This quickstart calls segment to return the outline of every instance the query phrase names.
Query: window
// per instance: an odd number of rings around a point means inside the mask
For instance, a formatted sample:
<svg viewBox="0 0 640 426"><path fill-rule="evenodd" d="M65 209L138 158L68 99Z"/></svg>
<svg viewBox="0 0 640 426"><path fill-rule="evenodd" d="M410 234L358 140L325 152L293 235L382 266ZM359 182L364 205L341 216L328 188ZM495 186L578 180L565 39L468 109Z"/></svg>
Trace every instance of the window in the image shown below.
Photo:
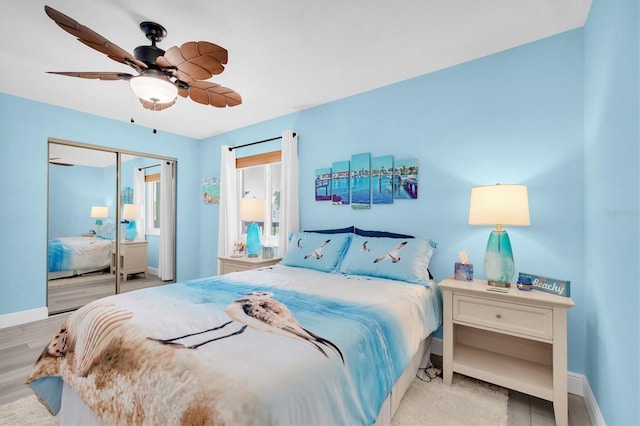
<svg viewBox="0 0 640 426"><path fill-rule="evenodd" d="M240 158L236 162L238 200L244 197L253 198L260 198L266 200L266 212L262 222L256 222L260 230L262 243L266 245L277 246L280 227L280 196L281 174L280 151ZM240 227L240 234L246 235L249 223L241 220Z"/></svg>
<svg viewBox="0 0 640 426"><path fill-rule="evenodd" d="M145 202L146 226L146 233L150 235L160 235L160 184L160 173L145 176L145 190L146 198Z"/></svg>

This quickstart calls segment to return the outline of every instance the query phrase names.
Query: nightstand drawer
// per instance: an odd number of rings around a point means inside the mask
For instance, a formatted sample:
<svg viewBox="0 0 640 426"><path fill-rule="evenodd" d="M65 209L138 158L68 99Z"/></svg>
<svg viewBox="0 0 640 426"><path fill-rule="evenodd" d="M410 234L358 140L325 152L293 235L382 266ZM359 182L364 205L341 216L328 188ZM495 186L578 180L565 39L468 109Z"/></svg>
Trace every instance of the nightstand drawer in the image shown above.
<svg viewBox="0 0 640 426"><path fill-rule="evenodd" d="M484 328L500 330L512 334L532 337L545 340L553 340L553 313L552 309L512 303L454 294L453 299L453 322Z"/></svg>

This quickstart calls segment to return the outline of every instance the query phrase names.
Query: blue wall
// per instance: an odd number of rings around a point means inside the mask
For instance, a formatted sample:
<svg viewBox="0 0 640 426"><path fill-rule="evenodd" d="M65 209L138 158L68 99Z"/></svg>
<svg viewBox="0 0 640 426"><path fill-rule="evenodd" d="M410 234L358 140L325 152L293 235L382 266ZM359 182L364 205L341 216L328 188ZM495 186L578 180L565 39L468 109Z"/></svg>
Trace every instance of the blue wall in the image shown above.
<svg viewBox="0 0 640 426"><path fill-rule="evenodd" d="M216 274L218 204L203 204L200 192L202 177L219 176L220 144L236 145L279 135L288 128L299 132L301 223L303 228L338 227L351 224L430 237L440 244L430 267L438 280L450 275L459 250L467 250L480 278L484 275L482 259L490 228L466 225L470 187L498 182L527 184L530 191L531 227L509 228L518 270L571 280L575 308L569 311L569 370L586 374L607 424L639 424L638 407L638 303L638 159L638 37L638 5L635 0L595 1L586 27L448 69L200 141L169 134L151 135L151 130L0 94L0 178L7 184L2 186L0 212L0 256L0 315L45 306L46 234L46 139L52 137L140 151L178 158L178 280ZM376 206L365 212L314 200L314 170L363 152L418 159L421 171L419 200Z"/></svg>
<svg viewBox="0 0 640 426"><path fill-rule="evenodd" d="M48 137L176 158L178 162L177 171L178 206L177 211L177 279L182 280L199 277L199 260L194 248L200 245L200 231L193 224L198 222L201 203L199 165L199 150L200 142L186 137L160 132L153 134L151 129L36 102L0 93L0 179L3 183L0 190L0 274L0 315L46 307L47 231L47 187Z"/></svg>
<svg viewBox="0 0 640 426"><path fill-rule="evenodd" d="M206 140L207 157L214 156L219 161L219 145L234 145L279 135L285 128L299 132L301 225L303 229L356 225L363 228L389 230L431 238L439 244L430 269L438 281L450 275L460 250L467 250L478 277L484 277L483 257L491 227L468 226L467 219L471 186L496 183L521 183L529 186L531 227L508 229L514 250L516 270L572 280L572 297L577 306L569 312L569 369L580 372L584 370L584 346L583 177L583 30L575 30L515 49L236 131ZM330 167L333 161L350 159L351 155L368 151L374 156L390 154L398 158L417 158L420 166L420 191L418 200L400 200L390 205L374 205L369 211L355 211L348 207L314 200L314 173L317 168ZM217 221L214 210L205 205L205 214Z"/></svg>
<svg viewBox="0 0 640 426"><path fill-rule="evenodd" d="M640 210L640 126L639 87L640 71L640 19L638 0L593 1L585 32L585 238L586 280L587 288L585 300L586 363L585 372L604 418L609 425L640 425L640 355L639 351L640 323L639 309L640 297L638 278L640 274L639 228Z"/></svg>
<svg viewBox="0 0 640 426"><path fill-rule="evenodd" d="M103 168L79 166L70 167L50 165L49 182L49 238L80 236L96 228L95 221L90 216L91 206L109 206L106 200L113 199L115 192L116 179L115 168ZM115 212L110 210L110 218L102 220L105 223L114 222Z"/></svg>

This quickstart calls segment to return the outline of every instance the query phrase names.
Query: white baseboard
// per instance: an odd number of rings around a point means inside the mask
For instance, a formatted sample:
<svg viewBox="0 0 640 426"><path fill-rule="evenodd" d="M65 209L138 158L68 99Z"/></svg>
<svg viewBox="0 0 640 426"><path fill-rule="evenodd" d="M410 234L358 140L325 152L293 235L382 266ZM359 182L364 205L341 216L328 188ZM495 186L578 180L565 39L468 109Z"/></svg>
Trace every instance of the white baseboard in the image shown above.
<svg viewBox="0 0 640 426"><path fill-rule="evenodd" d="M585 402L588 414L592 425L597 426L606 426L606 423L603 417L596 400L595 397L585 376L582 376L584 380L583 381L583 395Z"/></svg>
<svg viewBox="0 0 640 426"><path fill-rule="evenodd" d="M159 276L159 268L147 266L147 271L149 274Z"/></svg>
<svg viewBox="0 0 640 426"><path fill-rule="evenodd" d="M586 377L580 373L568 372L568 378L567 389L569 393L581 396L584 398L587 411L591 421L591 424L595 426L605 426L606 424L598 406L597 402ZM441 357L443 353L442 338L434 338L432 344L432 353Z"/></svg>
<svg viewBox="0 0 640 426"><path fill-rule="evenodd" d="M584 375L572 372L568 372L568 382L567 387L568 393L578 395L584 397L584 390L586 381L586 377Z"/></svg>
<svg viewBox="0 0 640 426"><path fill-rule="evenodd" d="M14 326L30 322L44 319L48 318L48 311L47 307L42 307L40 308L34 309L12 313L8 314L0 315L0 328L5 328Z"/></svg>

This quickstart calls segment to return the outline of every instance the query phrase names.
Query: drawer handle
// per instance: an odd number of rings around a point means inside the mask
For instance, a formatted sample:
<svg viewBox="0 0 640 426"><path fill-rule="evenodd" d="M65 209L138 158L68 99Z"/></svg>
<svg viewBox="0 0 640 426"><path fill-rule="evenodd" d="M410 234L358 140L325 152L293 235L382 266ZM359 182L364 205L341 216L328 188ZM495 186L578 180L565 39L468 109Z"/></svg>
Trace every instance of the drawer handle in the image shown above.
<svg viewBox="0 0 640 426"><path fill-rule="evenodd" d="M499 319L503 318L502 317L502 315L498 313L497 315L496 313L496 318Z"/></svg>

